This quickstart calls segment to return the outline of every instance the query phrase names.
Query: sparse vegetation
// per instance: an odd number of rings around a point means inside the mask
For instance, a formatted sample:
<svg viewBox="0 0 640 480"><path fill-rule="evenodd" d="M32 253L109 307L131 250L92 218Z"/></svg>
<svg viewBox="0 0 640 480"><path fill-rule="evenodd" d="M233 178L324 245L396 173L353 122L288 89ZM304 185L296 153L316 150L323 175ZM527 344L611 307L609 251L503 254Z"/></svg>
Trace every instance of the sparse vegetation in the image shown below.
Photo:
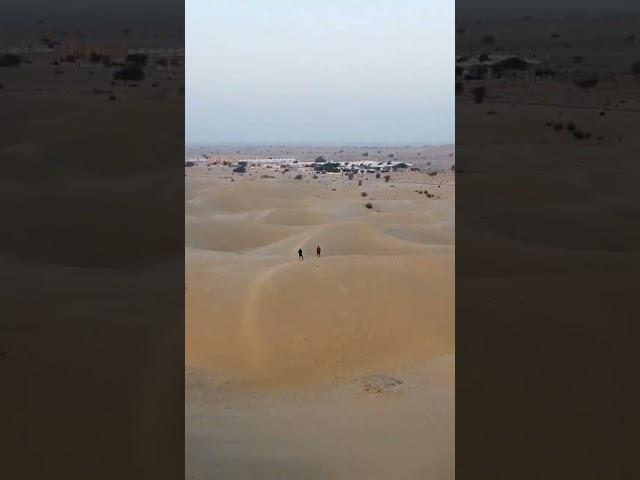
<svg viewBox="0 0 640 480"><path fill-rule="evenodd" d="M368 209L372 209L373 207L372 203L369 202L365 204L365 207Z"/></svg>
<svg viewBox="0 0 640 480"><path fill-rule="evenodd" d="M319 156L313 161L316 163L323 163L327 162L325 158L321 156Z"/></svg>
<svg viewBox="0 0 640 480"><path fill-rule="evenodd" d="M361 196L363 197L367 197L368 196L367 192L363 192L365 191L361 192Z"/></svg>
<svg viewBox="0 0 640 480"><path fill-rule="evenodd" d="M298 174L293 178L297 180L301 180L303 179L303 175L302 174Z"/></svg>

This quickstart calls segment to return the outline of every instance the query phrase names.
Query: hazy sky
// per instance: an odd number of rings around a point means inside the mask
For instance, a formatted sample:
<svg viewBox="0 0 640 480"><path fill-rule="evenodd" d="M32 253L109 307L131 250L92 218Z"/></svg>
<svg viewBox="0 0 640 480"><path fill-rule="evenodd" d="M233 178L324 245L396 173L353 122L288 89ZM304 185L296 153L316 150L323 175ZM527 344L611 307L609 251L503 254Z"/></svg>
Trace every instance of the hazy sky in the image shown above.
<svg viewBox="0 0 640 480"><path fill-rule="evenodd" d="M454 22L455 8L452 0L186 0L186 142L311 143L401 144L454 143Z"/></svg>

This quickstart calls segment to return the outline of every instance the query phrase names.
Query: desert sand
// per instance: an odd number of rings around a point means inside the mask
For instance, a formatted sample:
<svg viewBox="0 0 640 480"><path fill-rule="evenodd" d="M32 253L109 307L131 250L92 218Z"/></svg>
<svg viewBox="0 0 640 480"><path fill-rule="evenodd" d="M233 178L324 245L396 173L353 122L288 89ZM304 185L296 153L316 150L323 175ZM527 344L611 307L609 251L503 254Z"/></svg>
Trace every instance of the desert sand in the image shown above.
<svg viewBox="0 0 640 480"><path fill-rule="evenodd" d="M454 462L454 204L453 146L439 147L231 147L217 148L195 147L189 153L208 154L212 158L262 158L275 155L309 160L320 154L329 161L361 158L365 150L375 159L400 158L422 170L393 172L388 183L372 174L358 174L351 181L345 175L305 175L298 181L294 172L274 172L265 179L265 171L250 166L246 174L232 174L228 165L186 167L185 223L186 287L186 466L188 479L365 478L386 479L453 478ZM297 248L304 251L304 261L298 261ZM316 257L316 245L322 247L322 257Z"/></svg>
<svg viewBox="0 0 640 480"><path fill-rule="evenodd" d="M184 76L182 67L158 71L150 64L145 80L130 84L112 79L117 66L56 61L55 53L34 51L44 36L64 42L82 27L86 44L121 40L121 28L132 27L131 48L151 45L153 32L147 28L148 43L137 43L138 25L118 25L93 39L91 29L98 28L91 19L63 26L46 17L41 23L8 23L3 31L3 48L17 47L23 59L21 65L0 68L0 122L1 199L0 276L3 286L0 328L0 375L3 392L0 408L4 415L0 449L3 453L3 475L9 478L178 478L184 467L180 454L183 444L183 310L182 203L183 98ZM164 23L153 46L166 47Z"/></svg>
<svg viewBox="0 0 640 480"><path fill-rule="evenodd" d="M622 374L637 349L634 334L636 304L635 281L639 264L638 247L638 125L640 83L630 70L637 60L638 16L617 15L606 17L467 19L457 17L456 53L460 55L489 54L515 54L538 59L557 74L547 80L518 78L463 80L463 90L456 98L457 240L456 314L458 351L456 456L461 460L456 472L462 478L599 478L614 470L619 478L637 477L637 464L625 460L636 424L626 412L638 403L631 380ZM589 75L600 79L593 88L581 89L573 82ZM470 94L475 87L486 87L486 99L477 105ZM481 41L487 34L496 38L491 46Z"/></svg>

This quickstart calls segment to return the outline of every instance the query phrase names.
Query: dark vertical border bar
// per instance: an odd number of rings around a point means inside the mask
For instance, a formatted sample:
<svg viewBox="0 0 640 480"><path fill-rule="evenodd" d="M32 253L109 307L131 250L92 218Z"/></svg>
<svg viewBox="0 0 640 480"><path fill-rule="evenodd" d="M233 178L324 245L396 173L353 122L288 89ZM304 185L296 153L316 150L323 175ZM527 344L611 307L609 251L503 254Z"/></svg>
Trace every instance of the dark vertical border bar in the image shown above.
<svg viewBox="0 0 640 480"><path fill-rule="evenodd" d="M637 478L640 468L634 449L639 417L638 378L636 368L639 306L637 288L640 269L640 190L637 186L640 113L640 83L631 71L632 64L638 61L636 37L640 31L640 15L620 13L636 7L615 2L477 2L457 1L456 188L456 477L460 480L486 478L497 479Z"/></svg>
<svg viewBox="0 0 640 480"><path fill-rule="evenodd" d="M3 283L0 304L0 450L2 477L17 479L176 479L184 477L184 167L184 6L182 1L158 2L42 2L26 0L3 6L0 61L0 277ZM143 79L118 79L117 72L130 66L134 52L148 55ZM169 61L166 68L156 61L162 57Z"/></svg>

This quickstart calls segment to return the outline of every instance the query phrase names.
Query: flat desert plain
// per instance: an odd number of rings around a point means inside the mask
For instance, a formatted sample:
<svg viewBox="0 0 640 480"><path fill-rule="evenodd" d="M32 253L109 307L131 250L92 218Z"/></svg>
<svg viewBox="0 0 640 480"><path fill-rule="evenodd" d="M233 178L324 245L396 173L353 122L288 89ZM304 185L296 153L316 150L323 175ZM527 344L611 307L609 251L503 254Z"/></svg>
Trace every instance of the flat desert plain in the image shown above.
<svg viewBox="0 0 640 480"><path fill-rule="evenodd" d="M454 478L454 194L453 146L417 148L193 147L186 155L206 155L210 158L295 158L303 162L322 156L329 161L357 161L366 150L368 160L395 158L421 169L390 172L388 182L372 173L357 174L350 180L347 175L316 174L303 169L286 172L250 165L245 174L233 174L230 165L185 167L186 321L186 466L188 479L391 479ZM298 259L297 249L303 249L304 261ZM316 246L322 247L322 257L316 257Z"/></svg>

